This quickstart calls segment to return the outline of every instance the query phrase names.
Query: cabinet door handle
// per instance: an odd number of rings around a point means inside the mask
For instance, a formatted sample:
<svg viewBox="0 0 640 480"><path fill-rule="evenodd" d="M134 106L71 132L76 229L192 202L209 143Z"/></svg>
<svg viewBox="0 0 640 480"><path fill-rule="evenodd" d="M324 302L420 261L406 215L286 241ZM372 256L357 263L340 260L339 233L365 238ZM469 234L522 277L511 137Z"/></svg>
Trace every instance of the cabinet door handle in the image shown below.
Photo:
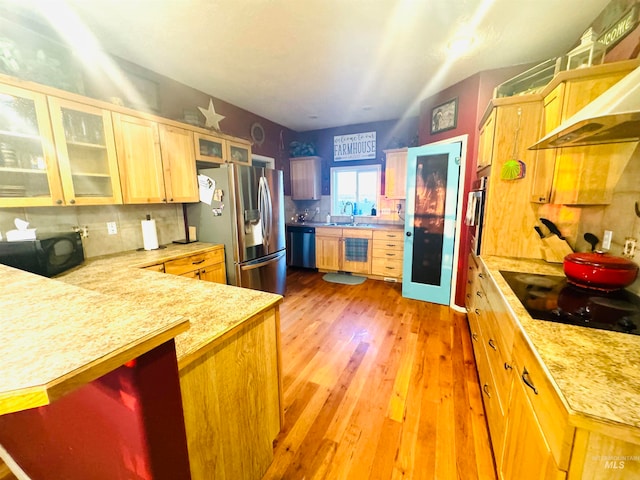
<svg viewBox="0 0 640 480"><path fill-rule="evenodd" d="M482 298L482 293L479 291L477 291L476 294L478 297Z"/></svg>
<svg viewBox="0 0 640 480"><path fill-rule="evenodd" d="M533 390L534 394L538 395L538 391L534 384L531 380L529 376L529 372L524 367L521 377L523 381L527 386Z"/></svg>
<svg viewBox="0 0 640 480"><path fill-rule="evenodd" d="M393 257L396 255L392 253L390 253L385 254L389 257Z"/></svg>
<svg viewBox="0 0 640 480"><path fill-rule="evenodd" d="M505 362L504 365L504 369L507 370L511 370L512 368L512 367L509 363Z"/></svg>
<svg viewBox="0 0 640 480"><path fill-rule="evenodd" d="M478 339L478 335L476 333L472 333L472 335L471 335L473 340L477 341Z"/></svg>
<svg viewBox="0 0 640 480"><path fill-rule="evenodd" d="M483 274L481 272L480 274L479 272L478 277L482 279L485 278Z"/></svg>
<svg viewBox="0 0 640 480"><path fill-rule="evenodd" d="M206 260L203 259L198 261L192 262L192 265L197 265L202 263Z"/></svg>
<svg viewBox="0 0 640 480"><path fill-rule="evenodd" d="M488 342L488 344L492 349L497 350L497 348L493 340L494 339L489 339Z"/></svg>
<svg viewBox="0 0 640 480"><path fill-rule="evenodd" d="M478 315L480 314L480 310L477 308L473 311Z"/></svg>
<svg viewBox="0 0 640 480"><path fill-rule="evenodd" d="M60 205L64 202L60 199L58 199L57 201L56 199L56 204L59 205Z"/></svg>
<svg viewBox="0 0 640 480"><path fill-rule="evenodd" d="M70 204L74 204L76 203L75 199L71 199L69 202Z"/></svg>
<svg viewBox="0 0 640 480"><path fill-rule="evenodd" d="M491 398L491 395L489 391L489 387L488 384L485 383L483 386L483 390L485 394L486 394L488 398Z"/></svg>

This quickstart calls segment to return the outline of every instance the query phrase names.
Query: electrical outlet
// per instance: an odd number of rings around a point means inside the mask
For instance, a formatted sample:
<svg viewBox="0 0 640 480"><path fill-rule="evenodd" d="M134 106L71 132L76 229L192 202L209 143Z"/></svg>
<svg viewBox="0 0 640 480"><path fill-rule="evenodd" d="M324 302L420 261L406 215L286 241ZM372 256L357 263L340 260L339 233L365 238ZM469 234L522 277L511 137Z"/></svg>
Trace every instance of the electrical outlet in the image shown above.
<svg viewBox="0 0 640 480"><path fill-rule="evenodd" d="M117 234L117 226L116 222L107 222L107 230L109 235L112 235Z"/></svg>
<svg viewBox="0 0 640 480"><path fill-rule="evenodd" d="M602 244L602 249L607 251L610 250L611 246L612 236L613 232L609 230L605 230L604 232Z"/></svg>

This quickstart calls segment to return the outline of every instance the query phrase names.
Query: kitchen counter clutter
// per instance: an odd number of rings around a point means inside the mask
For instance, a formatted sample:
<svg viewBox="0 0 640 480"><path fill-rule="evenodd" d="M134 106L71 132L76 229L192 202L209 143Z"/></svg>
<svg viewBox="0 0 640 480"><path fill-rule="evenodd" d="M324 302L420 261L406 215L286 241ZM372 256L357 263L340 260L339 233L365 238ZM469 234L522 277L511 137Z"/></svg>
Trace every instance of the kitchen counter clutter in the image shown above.
<svg viewBox="0 0 640 480"><path fill-rule="evenodd" d="M44 278L0 266L3 277L9 279L1 295L9 313L8 338L0 355L9 374L0 381L0 405L9 404L6 393L23 387L22 404L3 408L7 412L47 403L40 399L36 402L28 397L32 383L38 389L40 369L46 373L45 380L53 382L52 390L58 396L111 370L91 370L94 362L107 364L112 370L154 346L151 339L169 339L174 336L190 472L193 479L223 478L260 479L273 455L272 443L282 426L280 362L279 306L282 296L164 273L158 266L219 250L221 246L197 242L184 245L174 244L160 250L127 252L88 259L85 263L53 279ZM78 375L72 379L58 387L57 379L69 374ZM86 368L92 375L79 376Z"/></svg>
<svg viewBox="0 0 640 480"><path fill-rule="evenodd" d="M640 454L640 336L533 319L499 271L521 272L526 274L563 275L561 264L551 264L543 261L492 256L470 258L472 273L468 291L469 320L497 466L501 478L550 478L555 475L591 479L629 478L640 473L640 463L636 460Z"/></svg>

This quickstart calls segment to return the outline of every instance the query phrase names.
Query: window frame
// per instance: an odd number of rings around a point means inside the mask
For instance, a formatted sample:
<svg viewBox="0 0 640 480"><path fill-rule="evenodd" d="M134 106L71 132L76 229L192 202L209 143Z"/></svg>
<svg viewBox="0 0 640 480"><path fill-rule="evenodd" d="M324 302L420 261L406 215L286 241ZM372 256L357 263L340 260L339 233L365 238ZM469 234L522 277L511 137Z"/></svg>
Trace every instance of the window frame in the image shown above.
<svg viewBox="0 0 640 480"><path fill-rule="evenodd" d="M367 165L358 165L334 167L330 168L331 205L331 215L340 216L345 214L338 208L338 201L337 174L341 172L355 171L357 176L359 172L375 172L377 177L375 191L375 197L373 203L378 209L379 207L381 186L382 182L382 166L379 164L371 164ZM357 216L363 217L366 216L371 216L369 212ZM356 186L356 197L358 194L358 190Z"/></svg>

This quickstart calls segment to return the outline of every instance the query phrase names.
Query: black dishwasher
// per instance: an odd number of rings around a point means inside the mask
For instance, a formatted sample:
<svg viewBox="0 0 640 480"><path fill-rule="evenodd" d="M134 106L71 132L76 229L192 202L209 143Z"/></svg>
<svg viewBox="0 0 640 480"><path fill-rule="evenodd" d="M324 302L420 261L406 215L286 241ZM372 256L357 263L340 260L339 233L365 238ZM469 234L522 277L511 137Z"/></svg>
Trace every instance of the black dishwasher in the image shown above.
<svg viewBox="0 0 640 480"><path fill-rule="evenodd" d="M315 249L315 227L300 225L286 225L286 239L287 265L295 267L316 268Z"/></svg>

